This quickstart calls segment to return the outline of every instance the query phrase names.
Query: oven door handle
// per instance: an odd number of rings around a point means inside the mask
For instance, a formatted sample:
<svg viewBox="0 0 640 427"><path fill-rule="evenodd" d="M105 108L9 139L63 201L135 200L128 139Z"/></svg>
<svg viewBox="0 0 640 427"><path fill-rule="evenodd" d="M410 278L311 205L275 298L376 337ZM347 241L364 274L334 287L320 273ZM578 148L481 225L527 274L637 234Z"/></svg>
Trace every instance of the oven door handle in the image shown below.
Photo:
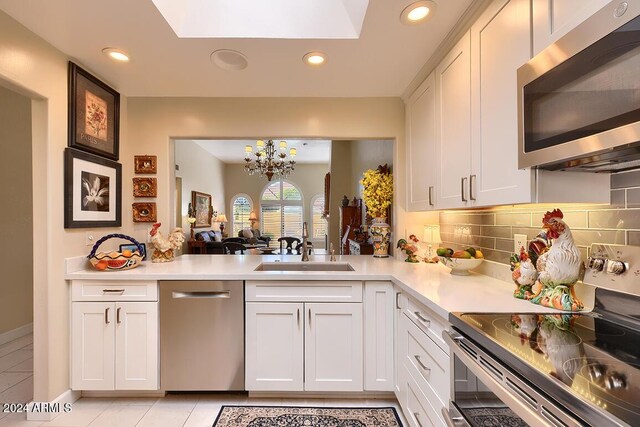
<svg viewBox="0 0 640 427"><path fill-rule="evenodd" d="M457 408L453 402L449 402L449 410L445 407L442 408L442 414L445 421L448 427L471 427L471 425L464 417Z"/></svg>

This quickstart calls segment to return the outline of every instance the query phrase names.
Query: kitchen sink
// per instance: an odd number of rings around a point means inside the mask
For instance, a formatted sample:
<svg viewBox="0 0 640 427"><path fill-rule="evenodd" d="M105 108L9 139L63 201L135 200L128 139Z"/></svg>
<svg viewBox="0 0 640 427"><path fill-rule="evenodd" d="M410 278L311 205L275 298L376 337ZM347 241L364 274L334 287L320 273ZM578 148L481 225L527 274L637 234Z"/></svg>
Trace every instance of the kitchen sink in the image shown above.
<svg viewBox="0 0 640 427"><path fill-rule="evenodd" d="M333 262L270 262L266 263L262 263L256 267L254 271L355 271L353 267L349 263Z"/></svg>

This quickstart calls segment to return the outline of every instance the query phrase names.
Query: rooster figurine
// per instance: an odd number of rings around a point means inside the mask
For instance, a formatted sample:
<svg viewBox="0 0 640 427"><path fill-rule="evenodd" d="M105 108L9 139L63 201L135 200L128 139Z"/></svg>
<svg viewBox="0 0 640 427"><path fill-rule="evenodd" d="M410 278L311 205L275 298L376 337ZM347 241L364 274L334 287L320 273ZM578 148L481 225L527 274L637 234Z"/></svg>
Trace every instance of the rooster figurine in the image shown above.
<svg viewBox="0 0 640 427"><path fill-rule="evenodd" d="M419 241L416 236L412 234L409 238L411 244L404 239L400 239L397 244L397 248L401 249L407 256L404 262L415 263L421 262L417 258L417 253L419 249L417 245Z"/></svg>
<svg viewBox="0 0 640 427"><path fill-rule="evenodd" d="M152 256L152 262L158 263L163 262L169 262L173 261L174 255L174 251L180 248L185 239L184 235L181 228L174 228L166 239L158 230L162 223L154 223L150 231L150 241L154 248Z"/></svg>
<svg viewBox="0 0 640 427"><path fill-rule="evenodd" d="M563 220L563 214L559 209L555 209L545 214L543 220L543 227L546 231L547 237L554 241L550 249L539 257L536 265L539 272L537 283L532 287L535 295L531 298L531 302L548 307L572 311L581 310L584 306L576 296L573 287L579 278L582 266L580 253L575 243L571 232L568 226Z"/></svg>
<svg viewBox="0 0 640 427"><path fill-rule="evenodd" d="M512 271L512 278L517 287L513 294L515 298L530 300L533 296L532 287L535 283L538 276L538 272L530 258L524 247L522 247L519 255L514 254L511 261Z"/></svg>

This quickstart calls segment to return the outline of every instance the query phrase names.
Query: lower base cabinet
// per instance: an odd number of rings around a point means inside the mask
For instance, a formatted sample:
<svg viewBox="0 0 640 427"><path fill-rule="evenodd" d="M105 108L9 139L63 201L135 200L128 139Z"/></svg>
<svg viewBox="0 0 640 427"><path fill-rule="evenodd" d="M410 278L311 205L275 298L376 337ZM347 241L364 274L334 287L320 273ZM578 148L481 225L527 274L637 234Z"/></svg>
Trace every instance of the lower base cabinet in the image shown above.
<svg viewBox="0 0 640 427"><path fill-rule="evenodd" d="M159 389L158 366L158 302L72 302L72 380L71 389L76 390L155 390Z"/></svg>
<svg viewBox="0 0 640 427"><path fill-rule="evenodd" d="M293 303L246 302L246 389L252 391L363 391L363 315L361 303Z"/></svg>

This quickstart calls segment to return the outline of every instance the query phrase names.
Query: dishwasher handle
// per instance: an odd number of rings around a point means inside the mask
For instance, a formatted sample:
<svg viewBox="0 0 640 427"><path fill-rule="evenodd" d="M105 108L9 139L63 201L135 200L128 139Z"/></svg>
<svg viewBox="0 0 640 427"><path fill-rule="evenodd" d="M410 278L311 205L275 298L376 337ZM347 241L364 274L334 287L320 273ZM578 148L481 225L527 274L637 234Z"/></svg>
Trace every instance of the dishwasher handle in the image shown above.
<svg viewBox="0 0 640 427"><path fill-rule="evenodd" d="M226 299L231 298L231 291L227 290L221 291L172 291L172 298L175 299Z"/></svg>

